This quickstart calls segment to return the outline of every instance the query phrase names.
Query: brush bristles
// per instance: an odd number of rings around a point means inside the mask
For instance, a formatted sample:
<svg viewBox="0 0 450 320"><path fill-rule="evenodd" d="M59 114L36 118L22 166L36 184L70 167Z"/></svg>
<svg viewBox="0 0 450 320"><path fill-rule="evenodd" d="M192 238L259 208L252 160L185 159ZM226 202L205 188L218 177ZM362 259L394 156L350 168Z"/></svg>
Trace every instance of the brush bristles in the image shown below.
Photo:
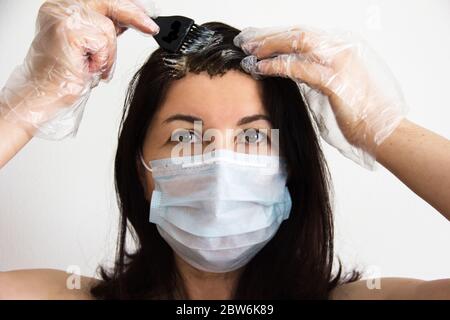
<svg viewBox="0 0 450 320"><path fill-rule="evenodd" d="M196 52L209 45L213 41L215 32L205 27L194 24L186 36L180 48L180 52L183 54L187 54L189 53Z"/></svg>

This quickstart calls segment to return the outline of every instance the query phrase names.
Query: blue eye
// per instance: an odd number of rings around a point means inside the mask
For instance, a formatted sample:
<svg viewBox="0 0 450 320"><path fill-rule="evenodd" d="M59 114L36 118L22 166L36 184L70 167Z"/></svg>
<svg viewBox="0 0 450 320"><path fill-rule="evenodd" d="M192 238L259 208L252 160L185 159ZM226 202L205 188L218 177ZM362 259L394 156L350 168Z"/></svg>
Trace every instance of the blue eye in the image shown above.
<svg viewBox="0 0 450 320"><path fill-rule="evenodd" d="M197 143L201 142L201 139L195 131L191 130L184 129L180 129L173 132L171 137L171 141L186 144Z"/></svg>

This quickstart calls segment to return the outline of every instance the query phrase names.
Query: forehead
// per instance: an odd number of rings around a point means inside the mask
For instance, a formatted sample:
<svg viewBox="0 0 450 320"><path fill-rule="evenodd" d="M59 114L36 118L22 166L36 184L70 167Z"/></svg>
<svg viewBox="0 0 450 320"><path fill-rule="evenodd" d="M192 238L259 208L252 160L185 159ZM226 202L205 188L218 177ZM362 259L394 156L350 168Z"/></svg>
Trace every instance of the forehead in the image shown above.
<svg viewBox="0 0 450 320"><path fill-rule="evenodd" d="M261 94L261 84L250 76L242 72L231 70L221 76L210 77L207 73L194 74L189 72L184 78L174 81L168 90L166 97L156 116L156 120L160 123L173 114L188 114L196 116L204 120L204 125L218 128L227 124L231 125L243 117L253 114L266 114L262 101Z"/></svg>

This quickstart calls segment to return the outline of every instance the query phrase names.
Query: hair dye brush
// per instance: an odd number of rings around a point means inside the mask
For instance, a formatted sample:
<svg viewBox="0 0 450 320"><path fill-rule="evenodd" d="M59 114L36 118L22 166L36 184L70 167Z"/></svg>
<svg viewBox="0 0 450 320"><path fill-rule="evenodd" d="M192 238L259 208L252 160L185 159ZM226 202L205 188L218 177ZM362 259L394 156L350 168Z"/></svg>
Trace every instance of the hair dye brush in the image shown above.
<svg viewBox="0 0 450 320"><path fill-rule="evenodd" d="M213 38L214 32L205 27L195 24L193 19L182 16L160 16L153 19L160 28L160 32L153 37L156 40L160 47L172 53L178 53L185 54L199 50L210 43Z"/></svg>

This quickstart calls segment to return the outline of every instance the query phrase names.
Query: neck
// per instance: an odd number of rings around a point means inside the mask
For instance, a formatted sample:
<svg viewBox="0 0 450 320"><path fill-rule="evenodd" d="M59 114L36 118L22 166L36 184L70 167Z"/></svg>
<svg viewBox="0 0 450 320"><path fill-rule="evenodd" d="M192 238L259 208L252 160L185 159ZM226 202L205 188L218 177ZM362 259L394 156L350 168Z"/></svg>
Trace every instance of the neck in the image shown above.
<svg viewBox="0 0 450 320"><path fill-rule="evenodd" d="M223 273L213 273L200 270L193 267L180 258L175 253L175 259L176 265L179 271L184 284L185 289L189 299L196 300L227 300L232 298L233 292L243 268L234 271Z"/></svg>

